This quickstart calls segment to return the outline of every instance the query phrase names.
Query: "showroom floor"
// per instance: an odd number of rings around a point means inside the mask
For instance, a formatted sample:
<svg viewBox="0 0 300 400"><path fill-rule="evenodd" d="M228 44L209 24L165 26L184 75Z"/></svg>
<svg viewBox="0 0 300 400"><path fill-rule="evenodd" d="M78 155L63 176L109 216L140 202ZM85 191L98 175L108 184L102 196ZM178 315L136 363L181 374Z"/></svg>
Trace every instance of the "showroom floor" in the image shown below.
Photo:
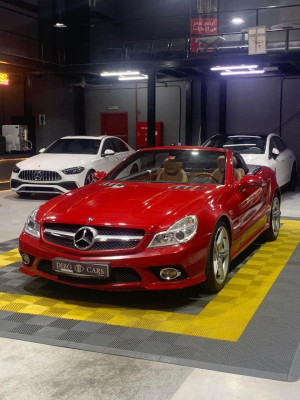
<svg viewBox="0 0 300 400"><path fill-rule="evenodd" d="M19 256L16 250L18 236L28 213L46 200L40 199L21 200L9 191L0 192L0 216L2 222L0 236L0 354L1 378L0 399L70 399L126 399L135 400L144 399L189 400L205 398L212 399L281 399L285 398L293 400L300 397L299 374L300 370L299 337L299 297L297 284L299 265L300 187L295 193L285 192L282 199L282 227L280 236L274 245L257 245L236 264L230 280L219 296L199 296L189 293L188 302L180 296L173 298L151 298L151 309L147 295L120 296L107 294L101 298L101 318L95 295L74 290L66 290L38 279L29 278L18 273ZM207 313L219 311L218 300L222 302L221 312L208 329L201 329ZM230 297L236 293L253 293L246 307ZM241 284L247 275L251 275L251 268L255 270L256 282L252 278L243 289ZM240 323L234 324L231 309L232 305ZM230 329L221 330L222 318ZM141 326L141 321L146 321L148 326ZM187 328L182 332L184 323Z"/></svg>

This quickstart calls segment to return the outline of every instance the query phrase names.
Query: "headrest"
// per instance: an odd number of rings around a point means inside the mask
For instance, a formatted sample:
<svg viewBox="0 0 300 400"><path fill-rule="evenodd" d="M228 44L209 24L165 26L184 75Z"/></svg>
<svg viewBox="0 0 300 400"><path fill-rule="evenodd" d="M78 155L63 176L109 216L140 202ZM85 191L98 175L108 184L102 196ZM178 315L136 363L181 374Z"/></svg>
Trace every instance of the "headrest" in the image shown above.
<svg viewBox="0 0 300 400"><path fill-rule="evenodd" d="M224 170L225 164L225 157L223 156L219 156L217 160L217 164L218 168L223 168Z"/></svg>
<svg viewBox="0 0 300 400"><path fill-rule="evenodd" d="M181 162L170 161L168 159L163 162L163 167L165 171L168 175L175 175L182 169L183 163Z"/></svg>
<svg viewBox="0 0 300 400"><path fill-rule="evenodd" d="M235 156L233 156L233 167L235 168L237 164L237 160Z"/></svg>

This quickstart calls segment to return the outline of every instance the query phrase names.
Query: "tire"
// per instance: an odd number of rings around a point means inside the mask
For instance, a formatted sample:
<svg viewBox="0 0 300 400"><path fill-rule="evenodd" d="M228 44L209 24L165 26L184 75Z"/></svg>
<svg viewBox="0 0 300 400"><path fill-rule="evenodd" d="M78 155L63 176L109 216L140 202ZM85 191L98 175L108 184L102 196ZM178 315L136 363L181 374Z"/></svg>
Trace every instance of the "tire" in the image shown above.
<svg viewBox="0 0 300 400"><path fill-rule="evenodd" d="M277 238L279 233L280 227L280 200L278 194L275 193L272 202L270 217L270 224L269 229L265 231L264 235L264 239L268 241L275 241Z"/></svg>
<svg viewBox="0 0 300 400"><path fill-rule="evenodd" d="M294 164L292 170L291 177L290 181L288 185L288 190L293 191L297 190L296 189L297 183L297 169L296 164Z"/></svg>
<svg viewBox="0 0 300 400"><path fill-rule="evenodd" d="M86 185L90 184L94 182L93 177L94 176L92 176L94 172L93 170L89 170L87 173L84 183L84 185Z"/></svg>
<svg viewBox="0 0 300 400"><path fill-rule="evenodd" d="M219 221L215 227L211 238L211 242L209 247L207 259L206 264L206 281L204 282L204 286L207 291L211 293L217 292L221 290L225 285L229 269L230 255L230 236L229 231L227 225L223 221Z"/></svg>

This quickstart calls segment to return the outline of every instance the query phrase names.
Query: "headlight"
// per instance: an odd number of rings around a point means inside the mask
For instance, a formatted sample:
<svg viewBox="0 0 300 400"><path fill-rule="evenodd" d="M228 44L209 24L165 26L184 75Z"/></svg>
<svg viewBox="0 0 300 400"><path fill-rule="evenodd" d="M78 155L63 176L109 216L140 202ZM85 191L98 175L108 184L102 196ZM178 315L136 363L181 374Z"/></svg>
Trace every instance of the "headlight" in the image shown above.
<svg viewBox="0 0 300 400"><path fill-rule="evenodd" d="M36 221L36 216L39 209L35 209L29 216L25 222L24 231L31 236L32 236L36 238L40 238L40 226Z"/></svg>
<svg viewBox="0 0 300 400"><path fill-rule="evenodd" d="M148 247L160 247L165 246L174 245L187 242L193 238L196 233L198 224L197 216L191 215L185 217L177 222L173 225L166 231L162 232L156 234Z"/></svg>
<svg viewBox="0 0 300 400"><path fill-rule="evenodd" d="M64 174L69 175L73 174L77 174L81 173L84 169L84 167L83 167L77 166L79 167L74 167L63 170L62 171Z"/></svg>
<svg viewBox="0 0 300 400"><path fill-rule="evenodd" d="M16 166L14 166L12 170L14 173L19 173L20 172L20 168L19 168Z"/></svg>

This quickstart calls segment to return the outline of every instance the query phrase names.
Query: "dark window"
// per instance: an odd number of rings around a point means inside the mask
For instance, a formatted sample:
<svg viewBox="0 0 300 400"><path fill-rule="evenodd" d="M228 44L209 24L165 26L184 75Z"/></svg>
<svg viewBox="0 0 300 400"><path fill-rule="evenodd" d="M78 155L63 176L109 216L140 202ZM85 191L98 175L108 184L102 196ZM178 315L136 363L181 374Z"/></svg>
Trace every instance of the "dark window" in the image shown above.
<svg viewBox="0 0 300 400"><path fill-rule="evenodd" d="M124 142L119 139L114 138L113 140L112 138L117 153L122 152L127 152L129 150L127 146Z"/></svg>
<svg viewBox="0 0 300 400"><path fill-rule="evenodd" d="M280 152L284 151L286 147L285 143L282 141L280 137L276 137L274 138L278 149Z"/></svg>
<svg viewBox="0 0 300 400"><path fill-rule="evenodd" d="M107 149L114 150L112 151L116 152L116 149L114 145L113 139L109 138L105 138L107 139L104 139L104 143L103 143L101 155L105 155L104 154Z"/></svg>
<svg viewBox="0 0 300 400"><path fill-rule="evenodd" d="M75 139L60 139L51 144L45 151L45 153L66 154L97 154L98 152L101 140L87 139L79 139L73 138Z"/></svg>
<svg viewBox="0 0 300 400"><path fill-rule="evenodd" d="M224 148L232 150L244 154L263 154L265 151L265 146L266 140L264 137L251 135L244 136L230 135L232 136L220 135L216 135L207 140L203 145L205 147L211 147Z"/></svg>

